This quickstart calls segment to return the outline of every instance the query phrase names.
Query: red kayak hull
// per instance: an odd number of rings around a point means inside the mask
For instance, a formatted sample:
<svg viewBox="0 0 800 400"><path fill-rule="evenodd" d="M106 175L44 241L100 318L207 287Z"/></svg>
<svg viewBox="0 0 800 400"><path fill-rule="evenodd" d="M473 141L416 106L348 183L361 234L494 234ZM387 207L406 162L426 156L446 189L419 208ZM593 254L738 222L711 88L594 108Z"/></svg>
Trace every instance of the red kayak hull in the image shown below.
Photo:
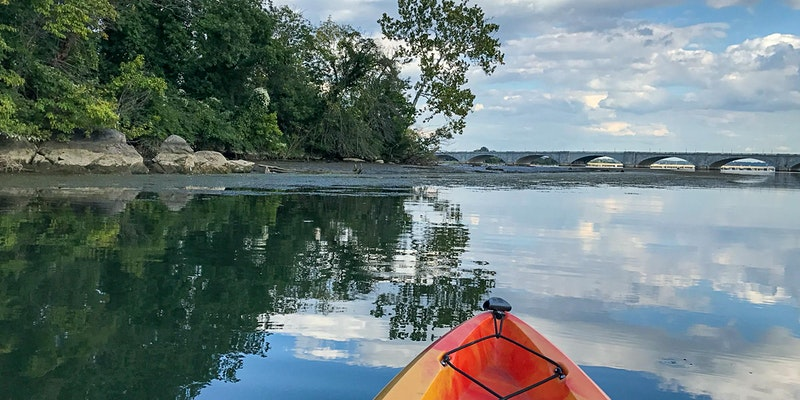
<svg viewBox="0 0 800 400"><path fill-rule="evenodd" d="M609 398L572 360L542 335L523 321L510 313L501 313L503 318L496 318L497 313L487 310L460 325L429 346L404 369L377 395L376 400L450 399L471 400L511 399L520 400L608 400ZM500 329L502 337L498 337L498 325Z"/></svg>

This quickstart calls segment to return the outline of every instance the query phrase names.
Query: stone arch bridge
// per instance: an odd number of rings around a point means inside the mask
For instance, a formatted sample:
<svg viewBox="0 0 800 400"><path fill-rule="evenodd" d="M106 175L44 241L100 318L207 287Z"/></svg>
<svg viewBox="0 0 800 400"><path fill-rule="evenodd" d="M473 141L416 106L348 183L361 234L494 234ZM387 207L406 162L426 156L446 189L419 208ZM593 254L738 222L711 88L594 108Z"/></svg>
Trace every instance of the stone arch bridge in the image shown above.
<svg viewBox="0 0 800 400"><path fill-rule="evenodd" d="M694 165L697 170L709 170L718 169L729 162L745 159L757 159L775 167L776 171L800 171L800 154L735 153L685 152L654 152L620 151L602 152L592 151L446 151L436 153L437 158L442 161L457 161L461 163L480 163L493 158L497 158L508 164L516 164L525 165L545 157L555 160L559 165L568 166L585 165L591 160L601 157L611 157L621 162L625 168L647 168L654 163L665 158L676 157L685 160Z"/></svg>

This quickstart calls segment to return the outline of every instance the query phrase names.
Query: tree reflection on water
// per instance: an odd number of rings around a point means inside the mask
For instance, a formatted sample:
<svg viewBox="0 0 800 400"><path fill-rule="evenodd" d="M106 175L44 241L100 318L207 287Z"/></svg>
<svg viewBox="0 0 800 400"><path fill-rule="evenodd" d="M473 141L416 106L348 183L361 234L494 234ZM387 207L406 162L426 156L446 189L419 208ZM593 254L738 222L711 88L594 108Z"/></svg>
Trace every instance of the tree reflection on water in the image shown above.
<svg viewBox="0 0 800 400"><path fill-rule="evenodd" d="M419 224L420 231L408 230L401 235L399 253L410 255L403 260L411 273L405 275L397 274L392 278L398 285L395 292L378 294L372 315L380 318L391 314L389 339L409 339L414 341L433 340L431 328L452 327L474 315L477 305L481 303L494 283L492 271L481 269L466 270L460 267L460 257L467 245L469 233L463 222L459 205L439 200L434 193L423 189L417 191L415 198L407 203L412 206L411 215L421 215L425 223Z"/></svg>
<svg viewBox="0 0 800 400"><path fill-rule="evenodd" d="M438 200L434 193L421 190L400 195L384 196L281 193L252 196L199 195L186 197L182 203L164 202L164 194L141 193L122 207L109 207L97 198L73 200L33 195L2 198L0 218L0 377L0 391L10 398L107 398L120 395L136 398L193 398L211 380L235 381L245 355L266 355L269 350L270 315L304 312L334 313L335 304L371 295L377 298L372 316L389 319L388 339L428 340L435 328L453 326L470 317L494 283L492 270L462 268L459 259L470 238L457 205ZM377 282L393 282L389 291L376 294Z"/></svg>

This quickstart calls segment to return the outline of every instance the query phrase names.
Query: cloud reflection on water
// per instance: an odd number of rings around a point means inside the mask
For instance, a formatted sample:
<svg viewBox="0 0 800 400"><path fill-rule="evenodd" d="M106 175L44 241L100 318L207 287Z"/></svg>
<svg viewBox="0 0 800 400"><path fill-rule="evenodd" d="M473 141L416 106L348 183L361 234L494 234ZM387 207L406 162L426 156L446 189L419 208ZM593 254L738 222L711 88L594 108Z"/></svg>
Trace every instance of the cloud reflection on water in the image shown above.
<svg viewBox="0 0 800 400"><path fill-rule="evenodd" d="M496 272L494 294L510 300L517 314L534 325L581 364L652 373L660 377L664 390L678 390L724 399L800 398L800 325L797 299L800 289L795 263L800 245L800 215L794 212L800 192L777 190L598 188L554 190L477 191L469 188L442 188L437 191L439 198L459 205L471 237L461 266L478 261ZM401 367L428 343L385 340L385 320L368 317L373 300L367 298L343 305L352 312L342 315L281 315L282 333L302 337L296 351L304 357L324 358L332 354L361 365ZM418 224L443 222L436 213L410 201L407 206ZM343 345L352 339L358 345ZM414 269L405 264L405 273Z"/></svg>
<svg viewBox="0 0 800 400"><path fill-rule="evenodd" d="M706 394L718 399L753 398L799 398L800 377L791 365L800 361L797 294L800 283L786 275L800 246L800 216L788 212L798 200L797 191L675 190L636 189L634 193L624 193L618 188L593 188L552 192L486 192L479 201L457 188L448 194L459 200L463 209L484 219L494 219L501 227L489 225L471 229L471 247L464 257L488 260L497 272L495 294L502 293L516 306L515 311L535 325L582 364L607 366L655 373L666 383L675 382L691 393ZM762 311L780 304L779 317L769 318L748 310L747 304L758 305ZM682 331L670 331L673 319L699 320ZM624 319L625 314L655 314L637 326ZM499 250L480 243L517 242ZM698 321L724 319L722 326L707 326ZM510 206L530 212L503 216ZM502 234L509 225L518 228L514 237ZM758 326L757 337L745 339L752 326ZM601 304L585 311L586 300ZM774 325L779 318L788 321L779 326ZM695 360L673 364L667 360ZM571 244L565 237L579 238Z"/></svg>

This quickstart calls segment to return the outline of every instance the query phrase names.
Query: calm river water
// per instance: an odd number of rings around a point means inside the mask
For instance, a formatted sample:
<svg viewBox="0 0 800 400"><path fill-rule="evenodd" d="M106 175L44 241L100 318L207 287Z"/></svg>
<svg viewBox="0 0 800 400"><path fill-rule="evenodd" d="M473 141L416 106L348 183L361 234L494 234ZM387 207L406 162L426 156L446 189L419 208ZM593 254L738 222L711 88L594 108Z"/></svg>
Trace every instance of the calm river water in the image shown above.
<svg viewBox="0 0 800 400"><path fill-rule="evenodd" d="M797 399L800 389L800 175L787 173L761 178L699 173L481 173L449 169L371 168L356 176L344 166L322 174L308 168L292 174L209 176L108 176L72 177L0 175L0 398L7 399L279 399L371 399L398 371L433 340L476 313L489 295L503 297L513 305L513 312L534 326L575 360L613 399Z"/></svg>

